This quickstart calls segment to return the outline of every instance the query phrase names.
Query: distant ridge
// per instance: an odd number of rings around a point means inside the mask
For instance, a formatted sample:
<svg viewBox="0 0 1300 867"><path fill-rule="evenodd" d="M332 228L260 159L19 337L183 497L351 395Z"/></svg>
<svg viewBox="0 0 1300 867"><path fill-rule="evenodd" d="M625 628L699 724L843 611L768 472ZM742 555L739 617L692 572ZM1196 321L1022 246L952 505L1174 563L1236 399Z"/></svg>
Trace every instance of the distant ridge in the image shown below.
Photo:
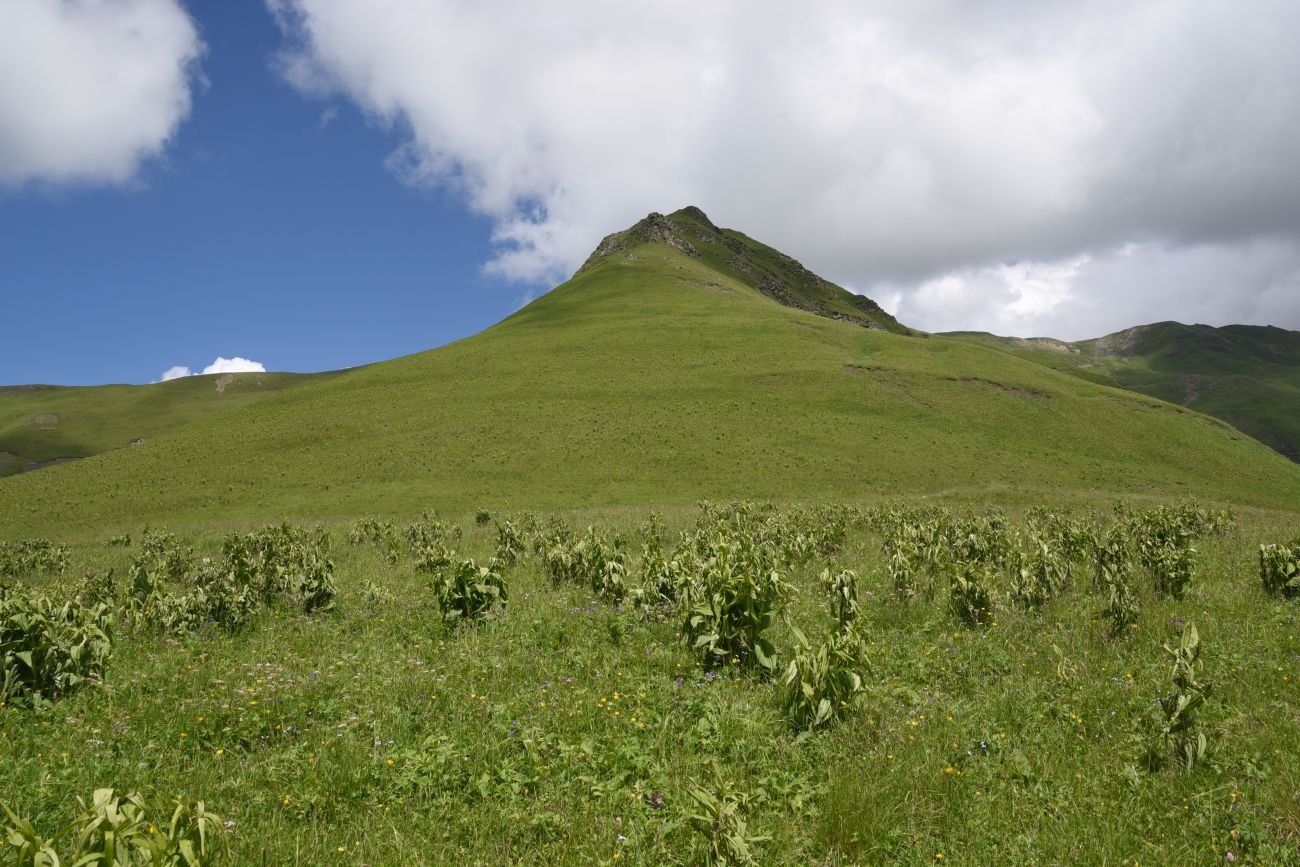
<svg viewBox="0 0 1300 867"><path fill-rule="evenodd" d="M1300 462L1300 333L1272 326L1231 325L1218 327L1167 321L1133 327L1098 338L1069 342L1045 338L1013 338L973 332L954 332L950 334L1003 348L1023 358L1094 381L1146 394L1220 418L1293 460Z"/></svg>

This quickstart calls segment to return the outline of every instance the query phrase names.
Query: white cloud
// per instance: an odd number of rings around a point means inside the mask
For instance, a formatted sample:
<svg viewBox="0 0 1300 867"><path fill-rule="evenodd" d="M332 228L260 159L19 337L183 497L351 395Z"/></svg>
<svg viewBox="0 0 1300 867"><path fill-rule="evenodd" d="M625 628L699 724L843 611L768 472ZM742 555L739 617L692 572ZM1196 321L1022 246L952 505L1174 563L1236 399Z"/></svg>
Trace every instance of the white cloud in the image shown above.
<svg viewBox="0 0 1300 867"><path fill-rule="evenodd" d="M867 292L893 301L890 310L904 322L926 322L930 331L975 330L1022 336L1048 336L1071 340L1102 336L1133 325L1176 318L1184 322L1216 325L1300 323L1300 245L1280 238L1243 243L1178 246L1154 242L1124 244L1095 254L1054 261L963 268L924 282L909 292L883 284Z"/></svg>
<svg viewBox="0 0 1300 867"><path fill-rule="evenodd" d="M165 382L194 375L192 371L188 366L173 366L164 372L156 382Z"/></svg>
<svg viewBox="0 0 1300 867"><path fill-rule="evenodd" d="M237 356L229 359L219 356L214 362L203 369L201 374L237 373L242 372L265 372L265 366L261 363Z"/></svg>
<svg viewBox="0 0 1300 867"><path fill-rule="evenodd" d="M1127 243L1152 243L1180 274L1214 248L1220 266L1251 256L1260 239L1300 236L1300 55L1290 43L1300 27L1300 5L1288 0L1178 2L1117 0L1070 4L951 0L810 0L802 5L664 0L654 4L600 4L578 0L469 4L446 0L266 0L289 38L282 65L286 78L309 95L342 94L401 138L389 164L404 180L456 189L472 210L493 219L499 250L489 269L508 277L535 282L566 277L605 234L647 213L697 203L715 219L775 245L847 286L891 286L903 310L922 311L945 273L967 282L992 267L1006 289L972 308L995 318L1002 297L1010 322L1050 322L1052 311L1071 309L1083 274L1118 274L1131 292L1138 273L1112 252ZM1190 315L1172 290L1133 313L1139 320ZM1218 315L1244 308L1236 300L1213 308ZM1239 291L1262 297L1265 287L1240 283Z"/></svg>
<svg viewBox="0 0 1300 867"><path fill-rule="evenodd" d="M192 78L203 47L195 27L178 0L0 0L0 186L31 181L120 183L131 179L142 161L160 153L190 111Z"/></svg>
<svg viewBox="0 0 1300 867"><path fill-rule="evenodd" d="M251 372L266 372L264 365L259 362L237 356L232 358L219 357L200 371L198 375ZM163 382L184 377L196 375L188 366L172 366L155 382Z"/></svg>

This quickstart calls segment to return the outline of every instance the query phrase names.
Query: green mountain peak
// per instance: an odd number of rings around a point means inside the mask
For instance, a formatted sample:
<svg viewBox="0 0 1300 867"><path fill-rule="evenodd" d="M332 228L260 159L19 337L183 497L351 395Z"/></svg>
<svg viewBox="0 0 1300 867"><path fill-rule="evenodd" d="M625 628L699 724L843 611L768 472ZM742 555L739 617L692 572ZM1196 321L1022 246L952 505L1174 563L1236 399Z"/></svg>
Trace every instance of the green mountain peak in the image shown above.
<svg viewBox="0 0 1300 867"><path fill-rule="evenodd" d="M698 260L715 271L738 280L783 305L871 329L903 334L913 334L871 299L849 291L817 275L792 258L735 230L718 228L700 207L691 205L666 215L653 212L629 228L606 236L575 274L579 275L612 258L634 261L646 254L638 249L644 245L661 245Z"/></svg>

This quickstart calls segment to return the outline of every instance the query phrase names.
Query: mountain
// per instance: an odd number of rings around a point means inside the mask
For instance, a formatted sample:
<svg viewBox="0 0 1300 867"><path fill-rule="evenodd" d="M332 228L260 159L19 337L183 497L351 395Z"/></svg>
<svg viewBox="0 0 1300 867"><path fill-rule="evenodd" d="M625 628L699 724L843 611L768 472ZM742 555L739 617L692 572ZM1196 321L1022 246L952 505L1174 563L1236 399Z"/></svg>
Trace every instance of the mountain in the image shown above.
<svg viewBox="0 0 1300 867"><path fill-rule="evenodd" d="M205 416L131 448L0 480L0 536L106 534L146 523L217 528L274 520L342 519L367 514L411 515L432 508L459 515L476 507L554 509L690 504L699 499L858 500L917 494L1041 502L1116 495L1197 496L1206 500L1291 509L1300 499L1300 468L1218 420L1156 399L1102 385L965 338L913 336L867 300L857 302L775 251L708 223L696 208L655 216L607 239L574 277L490 329L437 349L337 374Z"/></svg>
<svg viewBox="0 0 1300 867"><path fill-rule="evenodd" d="M630 256L634 248L648 243L661 244L700 261L713 270L740 282L785 305L864 327L902 334L913 334L872 300L844 289L810 272L797 261L735 230L717 228L698 207L688 206L668 216L652 213L629 229L608 235L578 271L579 275L615 255Z"/></svg>
<svg viewBox="0 0 1300 867"><path fill-rule="evenodd" d="M1271 447L1293 461L1300 461L1300 333L1269 326L1232 325L1223 327L1163 322L1128 329L1104 337L1070 343L1044 338L1023 339L965 332L953 334L1002 348L1022 358L1085 377L1091 381L1119 386L1220 418Z"/></svg>
<svg viewBox="0 0 1300 867"><path fill-rule="evenodd" d="M138 446L160 435L216 411L247 405L288 389L329 378L330 374L228 373L183 378L144 386L119 384L87 387L28 385L0 387L0 477L69 462L116 449Z"/></svg>

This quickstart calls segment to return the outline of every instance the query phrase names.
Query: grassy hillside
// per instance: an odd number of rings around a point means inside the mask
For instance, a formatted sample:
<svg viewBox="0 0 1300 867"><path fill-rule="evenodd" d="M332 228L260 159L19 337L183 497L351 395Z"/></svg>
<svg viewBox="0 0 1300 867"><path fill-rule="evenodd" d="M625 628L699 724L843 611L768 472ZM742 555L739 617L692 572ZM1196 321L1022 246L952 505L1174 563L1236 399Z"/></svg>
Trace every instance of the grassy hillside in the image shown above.
<svg viewBox="0 0 1300 867"><path fill-rule="evenodd" d="M862 327L784 306L697 256L656 241L614 251L497 326L446 347L353 371L201 419L139 446L0 482L0 535L103 533L161 521L176 527L216 527L279 519L333 519L368 513L406 514L428 508L462 513L479 505L563 509L692 503L699 498L874 499L906 494L1052 499L1079 494L1180 495L1290 509L1300 498L1300 469L1222 423L1182 408L1086 381L963 339L911 337Z"/></svg>
<svg viewBox="0 0 1300 867"><path fill-rule="evenodd" d="M1218 417L1267 444L1294 461L1300 461L1300 333L1272 327L1236 325L1220 327L1163 322L1129 329L1098 339L1069 343L1046 339L1026 340L963 332L960 336L1003 348L1018 356L1099 382L1107 382Z"/></svg>
<svg viewBox="0 0 1300 867"><path fill-rule="evenodd" d="M327 378L332 374L243 373L188 377L149 385L112 385L84 387L37 385L0 387L0 477L135 445L219 410L250 404L285 390Z"/></svg>

